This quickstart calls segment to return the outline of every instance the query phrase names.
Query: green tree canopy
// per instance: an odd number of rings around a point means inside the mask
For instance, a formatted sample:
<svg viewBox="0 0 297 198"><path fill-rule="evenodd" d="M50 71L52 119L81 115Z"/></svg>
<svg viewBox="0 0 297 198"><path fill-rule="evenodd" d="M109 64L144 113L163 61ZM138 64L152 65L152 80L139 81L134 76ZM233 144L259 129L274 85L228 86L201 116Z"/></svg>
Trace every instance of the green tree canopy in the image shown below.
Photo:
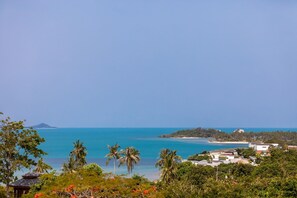
<svg viewBox="0 0 297 198"><path fill-rule="evenodd" d="M136 149L133 147L128 147L120 153L122 153L122 155L119 160L120 162L119 166L123 165L124 163L127 167L127 170L130 175L130 172L131 174L135 164L137 164L140 160L140 152Z"/></svg>
<svg viewBox="0 0 297 198"><path fill-rule="evenodd" d="M177 176L176 175L178 165L181 161L181 157L176 154L178 152L174 150L173 151L168 149L163 149L160 154L159 159L156 163L156 167L160 167L159 168L161 171L161 180L165 182L166 183L168 183Z"/></svg>
<svg viewBox="0 0 297 198"><path fill-rule="evenodd" d="M0 120L0 181L6 185L6 196L9 197L9 184L14 180L14 176L15 172L23 168L29 168L33 165L37 164L35 160L46 154L43 150L39 149L38 146L46 140L40 137L36 130L29 128L24 128L24 121L13 121L8 117L5 118Z"/></svg>
<svg viewBox="0 0 297 198"><path fill-rule="evenodd" d="M44 162L43 158L40 158L37 163L35 167L34 172L41 173L48 173L49 170L52 170L52 167Z"/></svg>
<svg viewBox="0 0 297 198"><path fill-rule="evenodd" d="M117 144L113 145L115 146L111 146L109 145L107 146L109 150L109 152L105 157L107 158L106 165L108 165L111 159L113 159L114 165L114 173L115 175L116 167L116 159L117 161L120 157L120 153L119 150L120 146Z"/></svg>
<svg viewBox="0 0 297 198"><path fill-rule="evenodd" d="M80 140L78 140L73 143L74 148L71 152L70 151L69 158L68 162L63 164L63 171L66 172L72 172L82 168L85 164L87 164L86 160L87 150L86 148Z"/></svg>
<svg viewBox="0 0 297 198"><path fill-rule="evenodd" d="M83 169L89 171L93 172L99 175L102 175L103 171L102 169L98 164L94 163L89 163L91 164L87 164L83 166Z"/></svg>

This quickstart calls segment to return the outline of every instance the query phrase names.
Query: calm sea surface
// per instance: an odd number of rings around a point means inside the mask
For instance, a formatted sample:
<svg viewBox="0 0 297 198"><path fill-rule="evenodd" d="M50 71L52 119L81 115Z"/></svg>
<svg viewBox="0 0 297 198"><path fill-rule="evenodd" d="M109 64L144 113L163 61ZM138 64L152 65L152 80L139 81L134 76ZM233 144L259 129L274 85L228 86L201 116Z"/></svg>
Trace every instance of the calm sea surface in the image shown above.
<svg viewBox="0 0 297 198"><path fill-rule="evenodd" d="M104 165L106 160L105 156L108 152L107 145L113 145L117 143L123 148L130 146L137 148L141 154L141 160L139 165L135 166L134 172L140 175L144 175L150 179L154 179L158 178L158 170L154 165L158 157L160 150L166 148L173 149L178 151L178 155L182 156L182 158L186 158L191 155L207 150L212 150L226 148L247 147L247 145L237 144L210 144L207 140L203 139L183 140L185 139L170 139L158 138L160 135L174 132L182 128L58 128L56 129L40 129L38 130L41 136L45 138L46 142L42 144L41 148L49 154L45 158L46 162L59 171L63 163L67 160L69 153L73 148L73 142L77 140L81 140L87 148L88 153L87 158L88 163L95 162L99 164L105 171L110 172L112 171L112 163L108 166ZM262 131L273 131L278 130L297 131L297 129L255 128L245 128L245 131L253 131L257 132ZM117 173L124 174L126 173L126 167L122 167L117 170ZM236 128L217 128L226 132L232 132Z"/></svg>

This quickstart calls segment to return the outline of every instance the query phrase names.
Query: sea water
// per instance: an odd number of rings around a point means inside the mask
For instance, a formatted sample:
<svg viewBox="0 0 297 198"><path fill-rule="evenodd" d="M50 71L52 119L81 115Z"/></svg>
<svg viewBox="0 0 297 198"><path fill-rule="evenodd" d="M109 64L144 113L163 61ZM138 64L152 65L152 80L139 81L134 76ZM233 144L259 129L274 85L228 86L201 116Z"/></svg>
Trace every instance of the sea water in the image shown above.
<svg viewBox="0 0 297 198"><path fill-rule="evenodd" d="M139 164L135 166L133 173L145 176L150 179L157 179L159 175L158 169L154 166L161 150L167 148L177 150L177 154L186 159L188 156L205 151L227 148L247 147L247 144L215 144L209 143L207 139L200 138L191 139L159 138L160 135L172 133L182 128L58 128L54 129L38 129L39 135L47 140L39 147L49 154L44 157L46 162L50 164L56 171L61 171L62 164L67 161L70 152L73 148L73 142L80 139L87 148L87 163L96 162L101 166L105 172L113 172L113 163L111 160L110 165L106 166L106 160L105 156L109 151L106 145L113 145L117 143L121 146L121 149L132 146L139 150L141 159ZM296 129L277 129L251 128L244 130L257 132L262 131L274 131L278 130L293 131L297 131ZM117 169L117 174L127 174L126 167L123 166ZM232 132L236 128L217 128L226 132Z"/></svg>

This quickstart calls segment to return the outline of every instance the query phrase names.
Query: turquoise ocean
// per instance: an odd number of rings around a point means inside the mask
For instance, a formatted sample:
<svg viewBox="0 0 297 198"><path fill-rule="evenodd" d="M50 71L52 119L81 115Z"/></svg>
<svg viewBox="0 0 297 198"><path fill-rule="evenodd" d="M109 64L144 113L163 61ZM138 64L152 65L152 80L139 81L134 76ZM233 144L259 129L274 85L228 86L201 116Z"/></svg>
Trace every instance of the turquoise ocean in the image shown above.
<svg viewBox="0 0 297 198"><path fill-rule="evenodd" d="M106 161L105 155L108 153L107 145L113 145L117 143L124 149L125 147L132 146L138 149L141 155L141 160L139 164L135 166L133 172L136 174L143 175L148 178L153 180L158 178L159 172L157 168L155 168L155 163L161 150L167 148L177 150L178 155L185 159L189 156L207 150L213 150L227 148L247 147L247 144L212 144L207 141L207 139L177 139L171 138L167 139L158 137L163 134L168 134L184 128L57 128L55 129L38 129L39 134L47 141L39 147L49 154L44 157L46 162L59 172L61 169L63 163L67 161L70 152L73 148L73 142L79 140L83 142L87 149L88 154L87 159L88 163L96 162L102 167L105 172L112 172L113 169L112 162L107 167L105 163ZM297 131L297 129L289 128L244 128L245 131L252 131L256 132L265 131L274 131L278 130L287 131ZM126 167L123 166L117 169L117 174L126 174ZM231 132L237 128L216 128L226 132Z"/></svg>

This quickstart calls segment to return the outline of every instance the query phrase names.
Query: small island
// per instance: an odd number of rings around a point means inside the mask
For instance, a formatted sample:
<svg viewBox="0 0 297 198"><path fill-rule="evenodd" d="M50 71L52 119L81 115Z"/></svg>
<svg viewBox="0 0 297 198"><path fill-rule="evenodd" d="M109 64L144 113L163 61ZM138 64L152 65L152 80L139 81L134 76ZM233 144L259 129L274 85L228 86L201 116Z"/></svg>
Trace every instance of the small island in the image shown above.
<svg viewBox="0 0 297 198"><path fill-rule="evenodd" d="M240 130L236 130L232 133L227 133L220 130L215 129L211 128L194 128L196 129L181 130L173 133L160 136L162 138L187 138L191 137L202 138L208 138L210 142L217 143L226 143L230 142L234 143L251 142L274 143L278 143L283 146L288 145L297 145L297 132L279 131L269 132L265 131L261 132L243 132Z"/></svg>
<svg viewBox="0 0 297 198"><path fill-rule="evenodd" d="M40 129L53 129L58 127L54 127L49 125L45 123L40 123L40 124L32 126L29 128Z"/></svg>

